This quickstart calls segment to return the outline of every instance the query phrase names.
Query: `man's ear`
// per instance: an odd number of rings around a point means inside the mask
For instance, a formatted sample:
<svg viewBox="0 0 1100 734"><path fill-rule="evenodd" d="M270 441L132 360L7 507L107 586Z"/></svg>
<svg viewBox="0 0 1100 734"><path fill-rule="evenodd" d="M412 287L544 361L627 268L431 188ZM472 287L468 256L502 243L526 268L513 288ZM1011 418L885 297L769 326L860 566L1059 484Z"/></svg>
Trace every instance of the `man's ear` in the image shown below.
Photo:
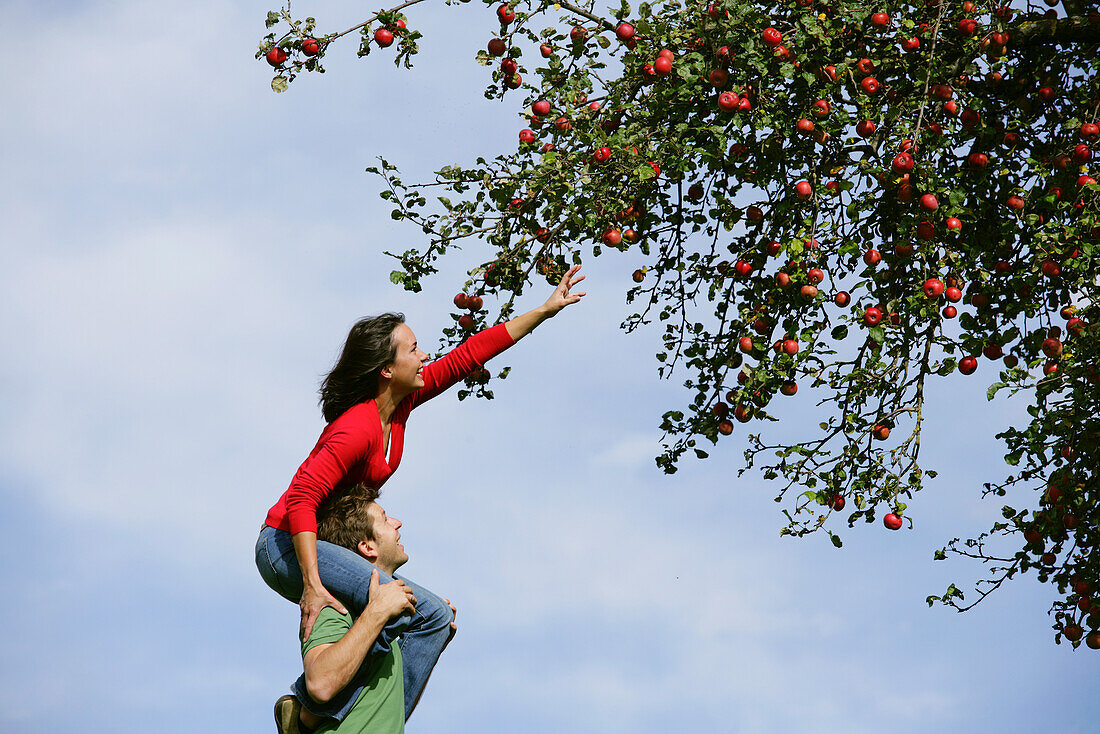
<svg viewBox="0 0 1100 734"><path fill-rule="evenodd" d="M374 541L368 540L362 540L358 543L357 548L358 552L365 558L372 563L377 562L378 554Z"/></svg>

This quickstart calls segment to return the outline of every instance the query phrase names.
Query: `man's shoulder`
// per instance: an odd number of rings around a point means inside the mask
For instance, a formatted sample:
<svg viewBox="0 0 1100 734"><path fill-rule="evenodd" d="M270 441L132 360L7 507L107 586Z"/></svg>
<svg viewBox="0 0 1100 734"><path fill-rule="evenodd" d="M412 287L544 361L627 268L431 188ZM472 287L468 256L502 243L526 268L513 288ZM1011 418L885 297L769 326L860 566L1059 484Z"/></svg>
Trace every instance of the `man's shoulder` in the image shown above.
<svg viewBox="0 0 1100 734"><path fill-rule="evenodd" d="M345 635L351 628L355 619L349 614L342 614L332 607L325 606L319 613L309 637L302 645L302 652L303 656L311 649L320 645L335 643Z"/></svg>

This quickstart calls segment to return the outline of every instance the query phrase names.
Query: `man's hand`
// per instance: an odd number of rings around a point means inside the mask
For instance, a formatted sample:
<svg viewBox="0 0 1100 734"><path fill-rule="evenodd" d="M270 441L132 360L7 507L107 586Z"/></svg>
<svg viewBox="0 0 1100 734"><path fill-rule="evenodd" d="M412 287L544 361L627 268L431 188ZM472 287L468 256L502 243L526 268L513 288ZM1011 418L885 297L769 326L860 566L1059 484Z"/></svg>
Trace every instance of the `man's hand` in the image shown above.
<svg viewBox="0 0 1100 734"><path fill-rule="evenodd" d="M543 307L547 311L547 315L551 317L568 305L578 302L587 293L569 293L572 287L584 280L586 276L573 277L580 269L581 265L573 265L562 277L558 285Z"/></svg>
<svg viewBox="0 0 1100 734"><path fill-rule="evenodd" d="M343 614L347 613L346 608L322 586L305 586L300 602L301 613L300 638L303 641L307 640L312 631L315 622L321 610L326 606L330 606Z"/></svg>
<svg viewBox="0 0 1100 734"><path fill-rule="evenodd" d="M406 613L414 613L415 609L416 598L411 588L400 579L396 579L384 584L379 584L379 570L374 569L371 576L369 590L368 611L374 611L381 615L387 620L394 619Z"/></svg>
<svg viewBox="0 0 1100 734"><path fill-rule="evenodd" d="M444 645L444 649L447 646L456 633L457 629L456 621L455 620L457 613L456 607L454 605L449 599L443 598L442 600L449 606L452 612L452 621L450 625L450 632L447 640Z"/></svg>

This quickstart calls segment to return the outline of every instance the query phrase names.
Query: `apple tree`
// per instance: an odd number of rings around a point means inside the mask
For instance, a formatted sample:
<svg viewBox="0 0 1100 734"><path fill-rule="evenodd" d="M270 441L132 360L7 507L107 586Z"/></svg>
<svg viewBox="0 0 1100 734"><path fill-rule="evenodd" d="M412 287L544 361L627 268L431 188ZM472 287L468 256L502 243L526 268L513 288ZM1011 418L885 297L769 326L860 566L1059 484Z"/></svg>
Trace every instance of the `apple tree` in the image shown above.
<svg viewBox="0 0 1100 734"><path fill-rule="evenodd" d="M951 540L935 557L957 554L980 560L986 571L968 598L955 584L930 600L965 611L1020 573L1051 584L1054 639L1100 648L1100 329L1100 195L1093 159L1100 141L1100 15L1087 0L1046 0L1052 9L969 0L723 0L684 3L668 0L597 9L593 3L486 2L484 44L475 61L488 68L486 96L522 106L514 146L441 167L426 184L407 183L385 159L375 169L395 219L411 221L425 234L425 245L397 253L392 280L412 292L470 237L486 242L494 255L469 265L447 344L510 314L514 300L537 276L554 282L582 258L631 251L648 263L635 272L624 329L660 328L664 347L656 356L659 376L684 375L686 399L660 418L665 437L658 465L671 474L685 455L707 458L740 423L747 426L746 464L775 482L790 536L822 531L840 547L842 526L879 521L893 531L913 522L908 505L934 472L919 464L925 389L933 379L970 380L989 395L1025 393L1030 420L1001 432L1009 472L985 484L983 496L1031 498L975 538ZM270 13L258 55L277 69L272 88L282 92L302 72L321 71L326 50L347 38L359 41L359 55L387 54L408 67L418 50L411 0L342 31L322 33L313 18L297 19L288 8ZM821 424L803 440L766 438L770 405L802 388L820 402ZM491 397L489 372L481 371L462 393ZM492 317L482 299L499 303Z"/></svg>

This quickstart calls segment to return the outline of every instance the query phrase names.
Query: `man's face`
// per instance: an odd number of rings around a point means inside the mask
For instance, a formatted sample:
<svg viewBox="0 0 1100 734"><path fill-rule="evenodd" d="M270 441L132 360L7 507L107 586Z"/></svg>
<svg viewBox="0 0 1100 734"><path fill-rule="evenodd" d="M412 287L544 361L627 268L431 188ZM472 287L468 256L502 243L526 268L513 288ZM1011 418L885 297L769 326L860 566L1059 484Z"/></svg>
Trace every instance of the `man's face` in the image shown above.
<svg viewBox="0 0 1100 734"><path fill-rule="evenodd" d="M383 508L376 502L372 502L368 508L368 515L373 519L374 540L366 542L371 554L375 556L373 562L381 570L392 576L395 571L409 559L400 541L399 529L403 524L395 518L387 516Z"/></svg>

